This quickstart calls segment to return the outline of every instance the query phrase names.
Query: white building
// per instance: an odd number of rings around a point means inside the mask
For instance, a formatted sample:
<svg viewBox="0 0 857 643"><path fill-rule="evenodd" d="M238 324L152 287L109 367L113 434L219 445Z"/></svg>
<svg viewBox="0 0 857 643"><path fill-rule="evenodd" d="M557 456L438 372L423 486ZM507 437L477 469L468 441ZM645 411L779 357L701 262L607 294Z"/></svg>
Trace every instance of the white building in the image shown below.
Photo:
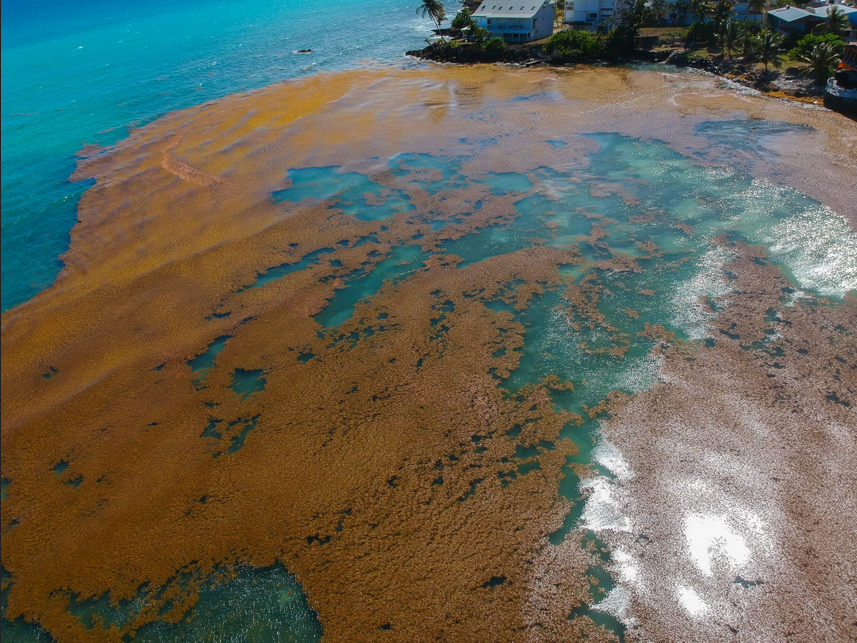
<svg viewBox="0 0 857 643"><path fill-rule="evenodd" d="M591 25L598 25L611 22L613 19L617 4L616 0L566 0L564 12L564 22Z"/></svg>
<svg viewBox="0 0 857 643"><path fill-rule="evenodd" d="M472 15L478 26L488 30L490 38L497 37L513 43L529 42L549 37L553 34L555 11L549 0L485 0Z"/></svg>
<svg viewBox="0 0 857 643"><path fill-rule="evenodd" d="M609 26L619 14L624 4L631 0L565 0L564 22L571 24L582 24L596 26L604 25ZM688 25L691 20L691 14L686 10L682 12L677 11L675 0L668 0L664 18L667 24L678 25ZM732 6L739 8L743 6L745 16L747 4L745 0L741 3Z"/></svg>

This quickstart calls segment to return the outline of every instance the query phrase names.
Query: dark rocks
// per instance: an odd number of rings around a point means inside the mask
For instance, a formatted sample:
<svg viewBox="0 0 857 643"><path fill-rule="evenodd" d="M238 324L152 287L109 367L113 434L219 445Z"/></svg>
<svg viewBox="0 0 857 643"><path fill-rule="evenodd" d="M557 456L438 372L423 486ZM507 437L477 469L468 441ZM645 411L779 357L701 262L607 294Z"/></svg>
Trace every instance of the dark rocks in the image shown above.
<svg viewBox="0 0 857 643"><path fill-rule="evenodd" d="M523 46L508 46L502 51L498 52L485 49L469 43L457 43L453 46L449 43L436 42L421 50L406 51L407 55L436 62L457 63L464 64L486 62L499 62L531 65L547 60L542 56L541 45Z"/></svg>

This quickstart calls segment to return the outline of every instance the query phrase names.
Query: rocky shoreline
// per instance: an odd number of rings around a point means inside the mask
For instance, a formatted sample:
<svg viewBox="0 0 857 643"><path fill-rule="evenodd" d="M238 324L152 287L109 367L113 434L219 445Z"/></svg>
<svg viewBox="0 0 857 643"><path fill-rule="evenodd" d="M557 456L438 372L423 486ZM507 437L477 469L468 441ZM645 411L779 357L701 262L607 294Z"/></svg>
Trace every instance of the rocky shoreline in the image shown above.
<svg viewBox="0 0 857 643"><path fill-rule="evenodd" d="M716 61L705 58L690 56L684 49L636 49L624 55L605 55L589 61L570 61L552 56L546 52L541 44L519 45L509 45L502 51L488 51L472 45L462 44L456 47L448 47L436 43L419 50L407 51L406 55L435 62L453 64L470 64L487 63L516 65L525 67L542 66L568 67L580 63L604 63L617 64L639 62L662 63L678 67L688 67L711 73L769 96L821 106L824 88L811 80L785 71L757 72L750 66L735 60Z"/></svg>

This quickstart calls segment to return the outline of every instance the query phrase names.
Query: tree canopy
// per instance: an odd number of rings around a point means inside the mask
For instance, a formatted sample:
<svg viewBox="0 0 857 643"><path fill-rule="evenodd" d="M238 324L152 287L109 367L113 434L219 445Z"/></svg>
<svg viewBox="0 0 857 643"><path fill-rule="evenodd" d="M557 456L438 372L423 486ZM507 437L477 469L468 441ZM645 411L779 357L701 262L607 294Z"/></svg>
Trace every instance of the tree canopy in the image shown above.
<svg viewBox="0 0 857 643"><path fill-rule="evenodd" d="M441 0L421 0L421 4L417 8L415 12L423 18L427 17L433 21L439 30L441 24L446 18L445 6Z"/></svg>
<svg viewBox="0 0 857 643"><path fill-rule="evenodd" d="M794 48L789 51L790 58L801 60L808 55L817 45L824 44L830 45L840 56L844 53L845 43L840 37L834 34L824 33L826 34L807 34L799 40Z"/></svg>
<svg viewBox="0 0 857 643"><path fill-rule="evenodd" d="M757 50L758 58L764 65L766 73L769 69L769 64L777 68L782 67L782 57L780 51L780 47L783 41L783 39L781 35L769 29L765 29L760 35L758 39Z"/></svg>
<svg viewBox="0 0 857 643"><path fill-rule="evenodd" d="M808 53L799 55L798 59L809 64L816 77L816 81L820 84L825 82L832 74L832 70L838 63L840 59L840 55L833 44L822 42L814 46Z"/></svg>

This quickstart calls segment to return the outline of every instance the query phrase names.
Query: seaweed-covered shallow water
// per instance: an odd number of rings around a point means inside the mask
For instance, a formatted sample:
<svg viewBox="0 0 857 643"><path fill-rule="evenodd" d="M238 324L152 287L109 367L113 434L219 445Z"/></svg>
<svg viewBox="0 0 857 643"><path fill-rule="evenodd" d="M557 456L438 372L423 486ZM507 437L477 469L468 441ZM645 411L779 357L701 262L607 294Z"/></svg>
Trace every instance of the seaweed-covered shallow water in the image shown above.
<svg viewBox="0 0 857 643"><path fill-rule="evenodd" d="M37 622L59 640L276 640L317 640L322 633L351 640L522 640L532 635L597 640L654 635L641 605L648 588L634 584L623 535L647 543L621 484L634 476L618 448L600 438L599 421L621 415L621 403L665 383L664 362L688 363L734 347L759 359L776 359L790 309L841 311L857 286L857 236L847 220L817 200L752 171L776 157L779 143L817 133L806 123L656 114L677 128L660 139L613 130L597 114L571 126L556 127L557 114L611 109L614 98L593 99L580 78L564 81L512 71L358 78L339 99L342 76L156 122L131 141L89 161L96 186L85 196L66 277L35 302L5 315L3 495L4 640L38 640ZM683 631L712 633L701 580L686 576L671 597ZM759 569L748 539L725 528L724 542L742 542L725 573L745 578ZM666 91L650 74L635 72L620 82L629 95ZM749 284L772 302L761 314L745 299ZM707 555L690 535L675 557ZM850 408L848 370L832 394ZM57 536L56 521L77 525L68 542ZM711 151L742 162L714 164L702 155ZM771 272L749 280L746 265Z"/></svg>

